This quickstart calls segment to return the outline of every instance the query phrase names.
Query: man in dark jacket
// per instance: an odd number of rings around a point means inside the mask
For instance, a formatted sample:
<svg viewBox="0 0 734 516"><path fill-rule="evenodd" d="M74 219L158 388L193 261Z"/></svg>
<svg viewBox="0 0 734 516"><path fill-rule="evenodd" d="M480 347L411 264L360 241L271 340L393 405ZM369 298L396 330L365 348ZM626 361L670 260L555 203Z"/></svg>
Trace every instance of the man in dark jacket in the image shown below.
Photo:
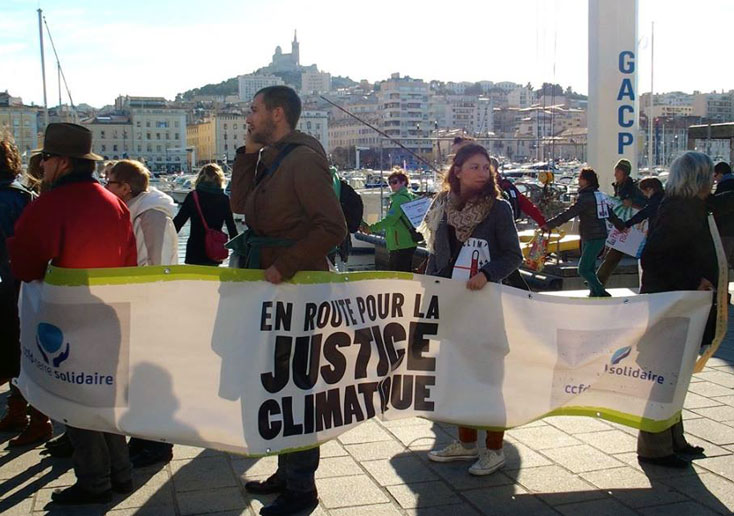
<svg viewBox="0 0 734 516"><path fill-rule="evenodd" d="M17 278L27 282L43 279L49 262L55 266L71 268L124 267L137 265L136 245L128 210L124 202L101 186L92 176L95 169L95 162L103 158L91 152L92 136L89 130L76 124L52 123L47 126L42 151L44 179L51 188L25 209L15 227L15 236L9 239L8 244L12 271ZM61 505L92 504L110 502L113 492L128 493L132 491L131 469L125 436L67 426L67 433L74 447L73 460L77 484L52 494L52 501Z"/></svg>
<svg viewBox="0 0 734 516"><path fill-rule="evenodd" d="M301 111L301 102L294 90L284 86L272 86L260 90L254 97L247 120L248 127L245 146L237 150L231 184L231 204L233 212L244 214L248 230L244 235L242 248L246 267L265 269L265 281L276 284L289 279L299 270L328 270L327 254L347 236L346 222L339 202L334 192L325 152L316 138L295 130ZM319 503L314 477L319 462L319 447L302 451L279 454L277 472L263 482L253 481L244 484L248 491L261 494L279 493L279 498L259 511L263 515L286 515L312 509Z"/></svg>
<svg viewBox="0 0 734 516"><path fill-rule="evenodd" d="M625 159L620 159L616 164L614 170L615 181L612 185L614 189L614 196L620 199L625 207L640 209L644 207L646 203L645 197L630 176L631 170L631 163ZM597 276L602 285L606 285L607 281L618 265L624 255L621 251L611 248L609 248L597 272Z"/></svg>
<svg viewBox="0 0 734 516"><path fill-rule="evenodd" d="M614 196L620 199L626 207L633 207L639 209L645 206L646 200L644 196L633 180L630 176L631 172L631 163L625 159L620 159L616 164L614 170L615 181L612 185L614 189Z"/></svg>

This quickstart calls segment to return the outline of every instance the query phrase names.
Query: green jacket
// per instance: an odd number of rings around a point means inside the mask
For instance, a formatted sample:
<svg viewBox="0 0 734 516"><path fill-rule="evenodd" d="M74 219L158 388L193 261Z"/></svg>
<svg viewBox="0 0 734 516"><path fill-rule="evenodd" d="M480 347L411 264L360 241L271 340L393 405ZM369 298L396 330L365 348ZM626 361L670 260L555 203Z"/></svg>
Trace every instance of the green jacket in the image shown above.
<svg viewBox="0 0 734 516"><path fill-rule="evenodd" d="M380 221L369 226L371 232L377 232L384 231L387 250L392 251L416 247L417 245L413 240L409 228L410 223L400 207L403 204L414 200L413 195L408 191L407 187L404 187L390 195L390 205L386 217Z"/></svg>

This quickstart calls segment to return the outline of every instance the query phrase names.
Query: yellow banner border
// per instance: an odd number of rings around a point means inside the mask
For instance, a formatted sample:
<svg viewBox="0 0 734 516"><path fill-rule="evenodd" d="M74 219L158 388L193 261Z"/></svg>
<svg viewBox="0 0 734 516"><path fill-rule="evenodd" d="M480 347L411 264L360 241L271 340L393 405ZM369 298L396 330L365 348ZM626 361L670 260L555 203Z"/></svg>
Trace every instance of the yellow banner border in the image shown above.
<svg viewBox="0 0 734 516"><path fill-rule="evenodd" d="M90 286L152 283L162 281L209 281L232 282L264 281L264 271L260 270L190 265L172 265L170 266L157 266L89 269L72 269L49 266L44 279L45 283L56 286ZM337 273L322 271L306 271L298 273L285 283L297 284L342 283L375 279L397 279L412 280L415 276L411 273L387 271L378 271L343 273Z"/></svg>

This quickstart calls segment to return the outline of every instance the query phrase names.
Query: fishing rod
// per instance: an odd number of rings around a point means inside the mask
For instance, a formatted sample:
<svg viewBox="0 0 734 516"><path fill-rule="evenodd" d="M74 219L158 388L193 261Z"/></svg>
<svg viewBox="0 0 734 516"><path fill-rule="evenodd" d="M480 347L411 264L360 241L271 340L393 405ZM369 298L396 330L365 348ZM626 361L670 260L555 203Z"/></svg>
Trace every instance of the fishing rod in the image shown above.
<svg viewBox="0 0 734 516"><path fill-rule="evenodd" d="M441 171L436 168L436 167L413 151L405 146L397 140L371 124L360 118L346 109L330 100L321 94L320 98L373 130L393 143L394 143L409 153L436 173L441 174Z"/></svg>
<svg viewBox="0 0 734 516"><path fill-rule="evenodd" d="M60 59L58 54L45 16L43 16L43 22L46 28L51 46L57 61L57 68L60 76L63 80L64 85L68 96L71 109L73 114L75 112L76 108L74 104L68 84L63 70L60 63Z"/></svg>

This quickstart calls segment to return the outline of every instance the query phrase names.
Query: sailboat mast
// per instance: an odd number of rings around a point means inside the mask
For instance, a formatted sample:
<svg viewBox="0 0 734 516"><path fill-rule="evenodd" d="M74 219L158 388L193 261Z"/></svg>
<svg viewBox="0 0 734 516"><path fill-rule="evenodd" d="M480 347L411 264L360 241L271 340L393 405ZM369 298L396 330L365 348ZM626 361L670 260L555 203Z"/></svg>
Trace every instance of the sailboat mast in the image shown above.
<svg viewBox="0 0 734 516"><path fill-rule="evenodd" d="M45 62L44 53L43 36L42 15L42 11L39 7L38 12L39 29L40 45L41 61L42 71L43 90L44 110L44 127L48 125L48 117L47 96L46 85Z"/></svg>
<svg viewBox="0 0 734 516"><path fill-rule="evenodd" d="M654 100L654 87L653 83L654 73L654 22L652 22L651 27L651 89L649 106L650 106L648 118L649 133L648 144L648 167L651 174L654 166L653 160L654 144L654 116L653 112Z"/></svg>

